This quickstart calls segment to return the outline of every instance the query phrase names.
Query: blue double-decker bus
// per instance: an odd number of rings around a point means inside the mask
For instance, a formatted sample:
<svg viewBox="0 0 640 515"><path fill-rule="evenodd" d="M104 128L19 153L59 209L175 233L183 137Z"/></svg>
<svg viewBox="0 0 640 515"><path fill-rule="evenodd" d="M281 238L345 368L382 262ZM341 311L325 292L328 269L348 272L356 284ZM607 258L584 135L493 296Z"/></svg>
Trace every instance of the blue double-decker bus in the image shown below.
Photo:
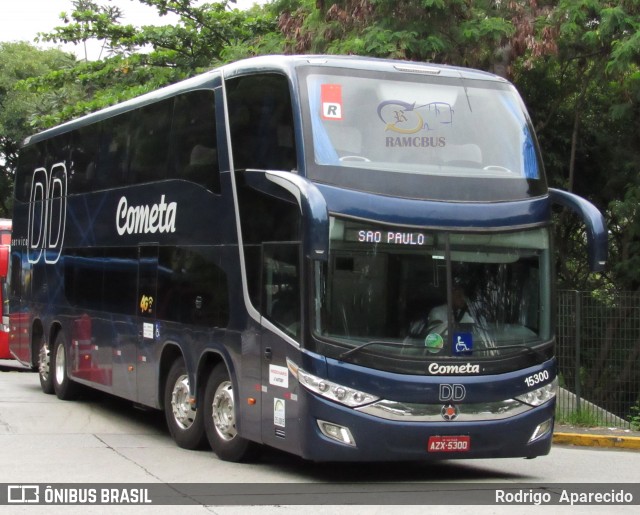
<svg viewBox="0 0 640 515"><path fill-rule="evenodd" d="M207 445L223 460L247 460L263 444L316 461L375 461L538 456L550 452L557 384L553 317L554 303L551 216L553 203L571 208L585 220L591 270L605 266L607 238L602 216L590 203L572 194L548 188L532 125L515 87L500 77L470 69L355 57L271 56L237 62L32 136L23 145L16 174L10 276L11 349L16 358L38 370L42 391L70 400L81 387L91 387L164 412L171 435L182 448Z"/></svg>

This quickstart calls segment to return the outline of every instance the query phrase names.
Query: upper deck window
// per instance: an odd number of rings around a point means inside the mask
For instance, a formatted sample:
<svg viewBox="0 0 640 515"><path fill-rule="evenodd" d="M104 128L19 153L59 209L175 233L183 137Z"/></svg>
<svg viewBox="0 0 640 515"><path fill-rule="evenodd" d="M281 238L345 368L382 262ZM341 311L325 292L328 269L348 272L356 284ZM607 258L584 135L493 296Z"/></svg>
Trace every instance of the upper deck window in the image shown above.
<svg viewBox="0 0 640 515"><path fill-rule="evenodd" d="M234 165L237 170L250 169L293 170L297 168L294 140L291 100L288 81L284 75L268 73L243 76L227 80L226 84Z"/></svg>
<svg viewBox="0 0 640 515"><path fill-rule="evenodd" d="M508 84L495 81L407 74L333 70L325 71L307 70L302 72L304 77L303 94L306 98L306 126L312 128L305 136L308 147L314 150L307 155L308 175L314 180L360 190L414 198L469 201L513 200L544 194L545 188L544 175L532 128L521 100L514 88Z"/></svg>
<svg viewBox="0 0 640 515"><path fill-rule="evenodd" d="M219 174L214 90L203 89L188 92L123 113L82 125L75 129L29 145L22 150L16 177L16 200L24 202L30 201L34 170L41 167L48 169L58 163L64 163L67 170L69 195L80 194L170 179L186 180L197 184L214 193L221 193Z"/></svg>

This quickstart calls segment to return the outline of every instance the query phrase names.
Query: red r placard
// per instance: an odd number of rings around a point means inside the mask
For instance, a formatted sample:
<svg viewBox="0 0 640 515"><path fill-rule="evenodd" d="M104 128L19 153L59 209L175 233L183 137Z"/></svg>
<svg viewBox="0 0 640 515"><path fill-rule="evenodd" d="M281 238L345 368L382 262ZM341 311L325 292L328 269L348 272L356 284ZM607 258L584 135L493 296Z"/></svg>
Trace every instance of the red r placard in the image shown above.
<svg viewBox="0 0 640 515"><path fill-rule="evenodd" d="M326 120L342 120L343 116L342 101L342 87L338 84L321 84L321 98L322 118Z"/></svg>

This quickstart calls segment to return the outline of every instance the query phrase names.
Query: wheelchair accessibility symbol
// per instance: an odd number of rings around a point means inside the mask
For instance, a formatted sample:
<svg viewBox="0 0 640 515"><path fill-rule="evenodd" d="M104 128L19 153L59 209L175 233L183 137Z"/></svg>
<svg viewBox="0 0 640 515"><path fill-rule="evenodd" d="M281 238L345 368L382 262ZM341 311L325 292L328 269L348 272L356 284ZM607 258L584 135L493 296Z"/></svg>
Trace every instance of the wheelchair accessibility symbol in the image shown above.
<svg viewBox="0 0 640 515"><path fill-rule="evenodd" d="M472 333L454 333L454 354L459 355L469 353L471 353L473 349L473 338Z"/></svg>

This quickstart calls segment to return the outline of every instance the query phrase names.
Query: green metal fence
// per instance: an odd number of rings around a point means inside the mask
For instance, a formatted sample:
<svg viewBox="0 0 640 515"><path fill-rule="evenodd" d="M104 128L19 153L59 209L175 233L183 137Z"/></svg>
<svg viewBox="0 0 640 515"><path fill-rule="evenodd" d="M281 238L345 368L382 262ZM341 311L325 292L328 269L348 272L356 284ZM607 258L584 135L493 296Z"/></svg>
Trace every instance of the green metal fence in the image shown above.
<svg viewBox="0 0 640 515"><path fill-rule="evenodd" d="M592 425L623 427L632 427L640 417L640 305L640 292L620 292L608 295L597 295L591 292L559 291L557 298L557 351L561 389L558 399L558 419L565 422Z"/></svg>

